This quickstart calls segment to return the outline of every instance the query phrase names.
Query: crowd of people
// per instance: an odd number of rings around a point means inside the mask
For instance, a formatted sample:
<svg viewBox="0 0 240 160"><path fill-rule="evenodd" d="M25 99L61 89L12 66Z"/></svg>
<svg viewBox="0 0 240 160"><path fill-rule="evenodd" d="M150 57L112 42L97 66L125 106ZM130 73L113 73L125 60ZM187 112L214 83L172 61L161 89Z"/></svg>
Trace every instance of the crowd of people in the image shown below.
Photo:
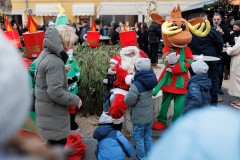
<svg viewBox="0 0 240 160"><path fill-rule="evenodd" d="M160 41L163 37L161 26L164 25L153 21L149 27L144 23L135 22L135 27L131 28L129 22L111 22L111 28L104 24L102 29L97 25L97 30L103 36L110 36L112 45L118 44L120 40L119 33L128 30L136 29L137 41L126 41L121 44L120 56L115 56L110 60L109 65L110 65L103 82L107 87L104 93L103 102L103 111L99 121L99 125L94 132L93 137L98 140L97 148L95 152L97 159L119 159L123 160L125 156L129 157L133 157L133 151L130 144L120 131L122 131L123 117L127 108L131 109L130 115L133 126L133 136L136 159L140 160L148 158L155 159L158 154L156 149L150 152L152 145L152 128L158 130L160 124L162 128L166 128L168 107L172 99L174 99L174 111L173 122L178 121L182 114L189 115L190 111L201 108L208 105L216 107L219 101L218 94L223 94L222 89L222 80L231 78L228 93L232 96L237 97L237 100L231 103L233 107L240 108L240 88L238 68L239 64L240 47L240 20L235 20L233 16L228 17L227 24L223 24L222 17L219 13L215 13L212 19L213 24L208 34L204 37L199 37L193 34L191 43L183 47L175 47L166 46L163 55L163 62L165 66L163 74L158 81L152 68L158 69L158 50ZM77 81L79 81L80 70L76 62L72 52L73 45L85 45L85 36L90 27L86 21L82 23L61 25L57 27L53 27L54 23L50 21L47 26L38 27L45 31L44 49L40 55L32 64L33 70L31 71L34 76L35 109L37 133L45 143L50 146L60 145L65 146L71 130L76 130L78 127L75 121L75 112L76 108L80 109L83 103L79 96L77 96L78 90ZM154 88L163 81L163 96L162 107L157 118L159 123L152 126L153 114L153 96ZM182 123L177 122L173 129L169 131L169 135L164 137L161 143L157 144L163 150L169 141L176 151L180 144L173 141L176 131L186 123L189 125L184 118ZM192 54L205 56L218 57L220 61L205 62L202 58L194 61ZM18 30L20 35L26 32L26 25L22 28L16 24L13 24L13 29ZM26 106L18 119L22 122L28 108ZM19 105L30 105L30 97ZM234 119L240 119L231 111L227 111L227 116L234 115ZM163 151L163 157L174 157L174 154L167 154L167 149L164 155ZM203 13L198 16L205 20L207 19L206 13ZM24 90L26 94L30 94L25 87L20 85L20 90ZM141 57L142 50L149 57ZM188 155L183 154L178 159L184 159ZM188 122L195 118L188 115ZM46 156L50 155L55 158L53 153L46 153ZM0 144L4 143L4 139L0 139ZM183 107L178 107L181 103ZM188 30L188 34L192 34ZM110 44L106 41L106 45ZM197 118L203 119L201 116Z"/></svg>

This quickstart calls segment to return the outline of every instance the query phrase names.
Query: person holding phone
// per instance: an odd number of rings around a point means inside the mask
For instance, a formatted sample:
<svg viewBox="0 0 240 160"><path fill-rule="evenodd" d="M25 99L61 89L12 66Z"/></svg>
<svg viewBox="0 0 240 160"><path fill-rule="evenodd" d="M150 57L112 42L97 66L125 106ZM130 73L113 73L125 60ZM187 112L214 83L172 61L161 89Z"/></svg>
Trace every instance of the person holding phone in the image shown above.
<svg viewBox="0 0 240 160"><path fill-rule="evenodd" d="M70 92L76 95L78 94L78 88L77 83L79 79L80 74L80 70L73 55L73 49L71 49L67 52L68 55L68 59L65 65L69 67L69 71L67 73L68 81L69 89L68 87L69 92ZM71 130L76 130L78 129L78 125L75 120L76 106L69 106L70 120L70 126Z"/></svg>

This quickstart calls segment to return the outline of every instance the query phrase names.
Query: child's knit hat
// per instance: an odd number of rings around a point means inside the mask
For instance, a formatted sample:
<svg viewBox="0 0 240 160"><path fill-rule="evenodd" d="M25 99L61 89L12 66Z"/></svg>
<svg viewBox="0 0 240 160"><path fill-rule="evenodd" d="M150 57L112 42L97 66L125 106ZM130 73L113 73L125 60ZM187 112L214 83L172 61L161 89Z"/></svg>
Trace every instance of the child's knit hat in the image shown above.
<svg viewBox="0 0 240 160"><path fill-rule="evenodd" d="M201 59L198 60L192 63L191 64L192 71L196 74L205 73L207 73L209 68L207 64Z"/></svg>
<svg viewBox="0 0 240 160"><path fill-rule="evenodd" d="M141 58L135 62L135 67L137 71L140 71L145 70L146 71L151 69L151 62L149 58Z"/></svg>
<svg viewBox="0 0 240 160"><path fill-rule="evenodd" d="M121 57L117 56L114 56L110 61L110 63L118 64L121 60Z"/></svg>

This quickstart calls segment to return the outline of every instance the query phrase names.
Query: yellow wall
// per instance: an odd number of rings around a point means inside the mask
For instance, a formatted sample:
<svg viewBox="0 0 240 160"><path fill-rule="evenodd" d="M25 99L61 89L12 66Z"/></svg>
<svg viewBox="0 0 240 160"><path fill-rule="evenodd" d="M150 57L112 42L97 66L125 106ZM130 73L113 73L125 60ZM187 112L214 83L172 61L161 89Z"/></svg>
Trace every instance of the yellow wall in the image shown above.
<svg viewBox="0 0 240 160"><path fill-rule="evenodd" d="M35 8L35 5L39 3L60 3L65 10L66 12L66 14L70 21L75 22L77 22L77 17L72 15L72 6L73 4L86 3L94 3L95 5L95 16L93 16L93 19L95 19L97 15L97 9L101 2L103 1L107 1L109 0L24 0L26 1L28 2L28 8ZM26 3L22 0L11 0L12 2L12 9L15 10L22 10L26 9ZM37 24L41 24L41 16L36 16L32 15L33 19L35 20ZM114 1L131 1L129 0L111 0ZM183 0L186 1L200 1L198 0ZM133 1L146 1L144 0L130 0ZM25 14L25 21L27 21L26 11ZM182 0L170 0L173 1L184 1ZM167 0L159 0L162 1L169 1Z"/></svg>

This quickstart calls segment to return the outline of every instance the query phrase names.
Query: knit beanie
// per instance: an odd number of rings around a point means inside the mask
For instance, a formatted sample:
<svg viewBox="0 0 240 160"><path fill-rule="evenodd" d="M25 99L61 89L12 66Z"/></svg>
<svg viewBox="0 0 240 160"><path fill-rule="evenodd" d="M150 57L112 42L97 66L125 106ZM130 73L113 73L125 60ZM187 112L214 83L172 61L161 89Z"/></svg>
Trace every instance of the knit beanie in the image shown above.
<svg viewBox="0 0 240 160"><path fill-rule="evenodd" d="M0 147L10 139L18 130L23 124L28 114L30 106L31 100L29 83L27 78L27 74L24 70L24 66L19 57L16 49L14 49L12 45L5 39L1 31L0 32L0 78L0 103L1 101L0 108Z"/></svg>
<svg viewBox="0 0 240 160"><path fill-rule="evenodd" d="M240 27L240 20L238 20L234 22L234 25L236 25Z"/></svg>
<svg viewBox="0 0 240 160"><path fill-rule="evenodd" d="M200 59L196 61L192 63L191 62L191 67L194 73L197 74L203 73L207 73L209 68L207 64L201 59Z"/></svg>
<svg viewBox="0 0 240 160"><path fill-rule="evenodd" d="M149 58L141 58L135 62L135 67L137 71L140 71L145 70L146 71L151 69L151 62Z"/></svg>

